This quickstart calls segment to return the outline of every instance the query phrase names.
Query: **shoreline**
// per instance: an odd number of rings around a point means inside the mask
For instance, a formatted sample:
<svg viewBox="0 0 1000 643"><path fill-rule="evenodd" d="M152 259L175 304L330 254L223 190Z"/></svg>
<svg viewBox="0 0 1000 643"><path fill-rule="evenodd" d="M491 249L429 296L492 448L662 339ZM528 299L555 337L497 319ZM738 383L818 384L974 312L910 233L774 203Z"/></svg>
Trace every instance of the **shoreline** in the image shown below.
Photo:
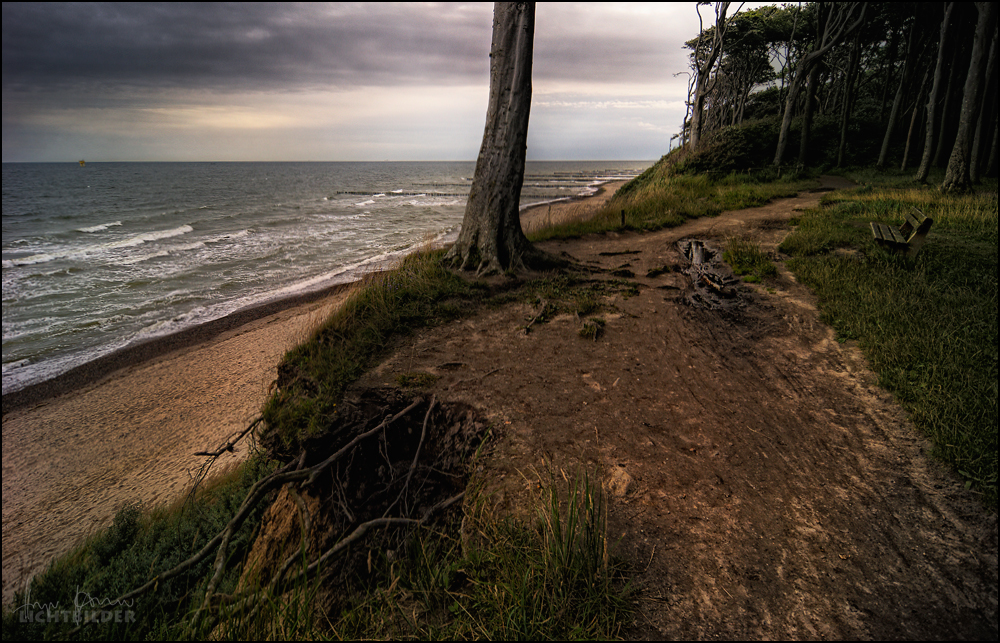
<svg viewBox="0 0 1000 643"><path fill-rule="evenodd" d="M283 354L309 337L312 331L341 305L357 281L266 302L184 330L121 350L77 367L61 376L3 395L3 597L6 604L28 579L97 530L107 526L119 508L134 501L148 507L170 503L187 491L205 460L193 453L216 448L256 419L271 389ZM550 212L578 216L597 209L614 193L615 184L609 182L587 197L528 208L521 213L522 227L529 229ZM249 446L243 442L217 460L215 471L223 471L246 458Z"/></svg>
<svg viewBox="0 0 1000 643"><path fill-rule="evenodd" d="M226 333L273 314L311 303L341 293L353 287L359 279L324 287L318 290L282 297L235 311L217 319L201 323L164 336L152 338L117 350L74 367L52 378L31 384L2 396L2 416L87 387L99 385L101 381L128 367L137 366L154 359L210 341ZM527 206L520 213L522 228L527 233L542 226L560 222L576 215L573 206L586 202L588 209L599 208L627 181L610 181L599 186L593 194L567 197L558 200ZM550 219L553 207L561 214L555 222ZM546 211L548 220L541 215Z"/></svg>
<svg viewBox="0 0 1000 643"><path fill-rule="evenodd" d="M2 396L2 416L90 386L96 386L103 380L128 367L137 366L154 359L213 340L228 332L234 331L245 325L277 313L308 304L341 293L353 287L357 280L325 287L319 290L287 296L237 310L220 318L198 324L164 336L152 338L117 350L77 366L53 378L31 384Z"/></svg>

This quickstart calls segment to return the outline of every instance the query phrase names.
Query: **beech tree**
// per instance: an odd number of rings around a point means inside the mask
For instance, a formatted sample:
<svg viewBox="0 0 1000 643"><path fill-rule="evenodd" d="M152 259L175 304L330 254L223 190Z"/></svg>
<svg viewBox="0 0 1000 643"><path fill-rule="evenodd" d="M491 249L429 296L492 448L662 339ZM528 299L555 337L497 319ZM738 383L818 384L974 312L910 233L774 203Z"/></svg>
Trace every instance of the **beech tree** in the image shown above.
<svg viewBox="0 0 1000 643"><path fill-rule="evenodd" d="M977 2L976 6L979 13L972 53L964 90L958 132L950 157L941 189L946 192L963 192L971 187L970 169L973 138L980 106L986 54L988 45L992 38L992 32L995 28L996 6L991 2Z"/></svg>
<svg viewBox="0 0 1000 643"><path fill-rule="evenodd" d="M693 51L694 80L694 94L692 102L692 112L690 130L689 146L692 150L697 149L701 139L702 123L705 99L710 90L710 78L716 62L722 52L726 28L726 15L730 2L715 2L716 23L715 28L709 35L703 27L699 31L699 35ZM695 6L701 23L700 2Z"/></svg>
<svg viewBox="0 0 1000 643"><path fill-rule="evenodd" d="M773 166L781 167L788 139L792 116L799 93L805 84L807 90L806 105L810 107L815 91L815 82L818 76L812 72L830 50L845 39L863 23L867 7L860 3L825 3L819 2L817 10L817 28L813 48L799 60L794 77L786 99ZM803 120L803 145L807 144L810 122L811 110ZM806 85L807 78L812 84Z"/></svg>
<svg viewBox="0 0 1000 643"><path fill-rule="evenodd" d="M530 103L535 3L496 3L495 4L490 60L490 93L484 134L459 237L446 256L446 261L464 270L475 270L482 275L522 269L546 262L547 256L533 247L524 234L520 224L519 201L523 181Z"/></svg>

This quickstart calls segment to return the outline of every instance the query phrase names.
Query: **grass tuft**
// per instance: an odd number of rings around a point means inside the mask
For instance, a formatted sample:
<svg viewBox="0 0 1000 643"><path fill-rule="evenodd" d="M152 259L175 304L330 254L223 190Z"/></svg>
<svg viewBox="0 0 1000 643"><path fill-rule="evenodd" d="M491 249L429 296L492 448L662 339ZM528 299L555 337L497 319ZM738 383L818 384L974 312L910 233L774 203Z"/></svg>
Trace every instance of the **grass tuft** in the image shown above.
<svg viewBox="0 0 1000 643"><path fill-rule="evenodd" d="M461 540L426 529L413 538L404 558L379 558L379 580L330 626L336 638L503 639L529 640L618 638L631 616L633 589L623 578L623 567L611 554L606 537L606 515L602 491L585 475L568 484L563 494L554 481L540 500L537 520L533 525L511 517L496 519L482 494L469 502Z"/></svg>
<svg viewBox="0 0 1000 643"><path fill-rule="evenodd" d="M760 245L751 235L739 235L726 240L722 259L729 264L737 276L743 276L743 280L750 283L758 283L767 277L774 277L777 273L777 269L766 254L761 250Z"/></svg>

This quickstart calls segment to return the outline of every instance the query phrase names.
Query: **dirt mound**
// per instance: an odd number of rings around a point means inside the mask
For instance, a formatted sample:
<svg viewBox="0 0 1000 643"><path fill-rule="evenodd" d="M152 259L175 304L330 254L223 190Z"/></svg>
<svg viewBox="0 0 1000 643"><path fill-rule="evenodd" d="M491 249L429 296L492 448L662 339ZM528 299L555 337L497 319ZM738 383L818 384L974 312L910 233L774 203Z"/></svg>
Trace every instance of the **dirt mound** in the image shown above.
<svg viewBox="0 0 1000 643"><path fill-rule="evenodd" d="M297 553L299 560L313 562L361 524L377 519L404 517L422 519L430 510L463 491L468 481L468 463L487 433L487 425L469 405L461 403L438 403L429 397L416 397L393 387L350 390L335 424L326 435L308 443L298 462L298 468L314 466L348 445L349 451L308 485L285 484L265 515L260 532L251 551L241 584L255 578L272 579L281 574L284 563ZM324 569L317 606L327 613L337 609L345 589L355 587L369 575L373 556L395 557L406 542L409 527L392 527L371 531L362 545L354 546ZM445 521L461 515L461 503L456 503L449 511L436 514L434 520ZM350 442L384 424L384 428L350 447ZM293 573L302 565L298 561L289 571Z"/></svg>

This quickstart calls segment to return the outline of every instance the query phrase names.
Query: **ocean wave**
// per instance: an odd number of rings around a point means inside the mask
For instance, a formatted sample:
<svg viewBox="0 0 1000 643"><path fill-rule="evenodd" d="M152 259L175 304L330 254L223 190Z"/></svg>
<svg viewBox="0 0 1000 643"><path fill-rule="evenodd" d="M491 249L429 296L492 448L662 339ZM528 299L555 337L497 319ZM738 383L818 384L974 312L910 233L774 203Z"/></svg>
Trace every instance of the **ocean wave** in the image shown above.
<svg viewBox="0 0 1000 643"><path fill-rule="evenodd" d="M91 233L98 232L106 230L111 227L118 226L122 226L122 221L111 222L97 225L89 227L79 228L78 227L77 231L87 233Z"/></svg>
<svg viewBox="0 0 1000 643"><path fill-rule="evenodd" d="M156 252L134 257L117 262L116 265L123 266L129 266L144 262L153 259L168 256L172 253L165 250L161 250ZM193 244L192 248L196 247L205 245L200 243L198 244Z"/></svg>
<svg viewBox="0 0 1000 643"><path fill-rule="evenodd" d="M190 225L184 225L173 229L143 233L141 234L100 244L69 249L59 252L44 253L3 261L3 267L12 267L41 264L61 259L72 259L109 250L133 247L163 239L179 236L194 231Z"/></svg>

